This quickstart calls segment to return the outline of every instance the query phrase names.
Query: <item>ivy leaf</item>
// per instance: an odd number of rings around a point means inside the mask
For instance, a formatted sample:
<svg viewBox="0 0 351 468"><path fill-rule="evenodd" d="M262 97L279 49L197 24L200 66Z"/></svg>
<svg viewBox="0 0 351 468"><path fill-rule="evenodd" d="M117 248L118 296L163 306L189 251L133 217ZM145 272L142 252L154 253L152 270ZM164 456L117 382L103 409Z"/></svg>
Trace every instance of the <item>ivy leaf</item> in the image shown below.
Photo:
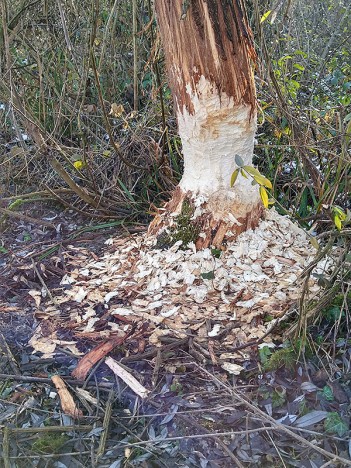
<svg viewBox="0 0 351 468"><path fill-rule="evenodd" d="M220 249L214 248L212 249L211 250L211 254L216 258L220 258L220 257L222 253L222 251Z"/></svg>
<svg viewBox="0 0 351 468"><path fill-rule="evenodd" d="M329 413L325 421L324 422L324 427L326 431L326 432L331 433L337 434L339 437L343 437L348 431L348 426L343 420L338 413L334 412L330 413Z"/></svg>
<svg viewBox="0 0 351 468"><path fill-rule="evenodd" d="M230 187L234 187L233 186L235 183L239 173L239 170L241 169L237 168L232 174L230 182Z"/></svg>
<svg viewBox="0 0 351 468"><path fill-rule="evenodd" d="M272 354L272 353L271 349L267 346L264 346L259 349L259 356L260 360L263 365L267 363L269 359L269 358Z"/></svg>
<svg viewBox="0 0 351 468"><path fill-rule="evenodd" d="M4 253L4 254L8 253L8 251L5 247L1 246L0 247L0 253Z"/></svg>
<svg viewBox="0 0 351 468"><path fill-rule="evenodd" d="M240 155L236 154L235 157L235 162L238 167L243 167L244 165L244 161Z"/></svg>
<svg viewBox="0 0 351 468"><path fill-rule="evenodd" d="M265 208L268 208L269 204L269 201L268 194L265 188L261 185L259 189L260 196L263 204Z"/></svg>

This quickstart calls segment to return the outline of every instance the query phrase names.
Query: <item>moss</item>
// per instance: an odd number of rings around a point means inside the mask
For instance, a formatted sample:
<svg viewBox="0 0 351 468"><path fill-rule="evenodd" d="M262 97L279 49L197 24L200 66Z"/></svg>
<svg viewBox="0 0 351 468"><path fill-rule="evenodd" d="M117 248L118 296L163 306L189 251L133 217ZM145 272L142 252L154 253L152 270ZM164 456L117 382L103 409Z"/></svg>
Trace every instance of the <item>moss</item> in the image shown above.
<svg viewBox="0 0 351 468"><path fill-rule="evenodd" d="M291 347L287 347L289 348L284 348L276 351L269 357L267 361L264 365L264 369L267 371L271 371L276 370L282 367L287 367L285 368L292 369L295 365L298 358L296 351Z"/></svg>
<svg viewBox="0 0 351 468"><path fill-rule="evenodd" d="M35 452L49 454L58 453L67 441L68 437L65 435L50 434L46 434L39 438L34 442L32 447Z"/></svg>
<svg viewBox="0 0 351 468"><path fill-rule="evenodd" d="M188 200L184 200L180 214L175 219L174 225L167 231L162 232L158 237L157 240L156 248L167 249L179 241L183 241L180 248L186 249L190 242L196 242L200 232L200 228L192 218L194 211L192 204Z"/></svg>

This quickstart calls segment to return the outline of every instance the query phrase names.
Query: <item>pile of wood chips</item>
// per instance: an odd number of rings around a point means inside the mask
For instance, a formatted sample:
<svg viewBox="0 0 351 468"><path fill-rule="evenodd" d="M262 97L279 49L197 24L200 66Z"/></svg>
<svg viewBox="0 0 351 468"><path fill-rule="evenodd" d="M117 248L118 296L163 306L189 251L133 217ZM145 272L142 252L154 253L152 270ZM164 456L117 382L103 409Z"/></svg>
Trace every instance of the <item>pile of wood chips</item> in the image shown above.
<svg viewBox="0 0 351 468"><path fill-rule="evenodd" d="M62 290L43 306L41 298L37 296L38 317L43 319L30 343L36 351L40 351L46 355L53 355L56 345L65 346L79 356L76 342L83 338L99 342L127 334L133 327L143 331L143 339L147 345L160 346L162 338L166 335L179 338L192 337L200 343L214 342L222 366L235 373L240 371L240 363L247 357L240 347L247 342L270 343L273 336L270 330L293 307L300 295L302 282L301 274L316 254L306 233L289 220L270 209L257 228L243 233L221 252L208 249L196 252L194 245L183 250L180 241L167 250L155 249L156 239L140 234L128 237L113 238L106 241L106 252L101 259L85 249L75 249L76 255L66 259L71 271L61 280ZM69 329L77 341L65 341L58 338L58 329ZM313 277L309 282L309 296L318 295L319 287ZM317 270L321 273L326 266L320 263Z"/></svg>

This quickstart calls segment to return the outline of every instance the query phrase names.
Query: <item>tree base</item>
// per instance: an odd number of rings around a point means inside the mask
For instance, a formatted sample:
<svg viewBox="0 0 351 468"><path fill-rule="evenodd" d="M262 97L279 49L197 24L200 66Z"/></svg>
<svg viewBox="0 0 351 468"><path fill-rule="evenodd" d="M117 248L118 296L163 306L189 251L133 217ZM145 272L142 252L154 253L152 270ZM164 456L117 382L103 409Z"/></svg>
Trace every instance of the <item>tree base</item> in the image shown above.
<svg viewBox="0 0 351 468"><path fill-rule="evenodd" d="M149 227L148 236L155 236L159 239L166 236L169 241L163 244L171 244L181 239L185 243L194 242L197 250L214 247L219 249L228 242L232 242L241 233L247 230L256 228L264 215L264 210L260 199L248 203L244 203L234 196L232 191L219 191L207 198L184 191L178 186L174 192L172 198L164 207L160 209Z"/></svg>

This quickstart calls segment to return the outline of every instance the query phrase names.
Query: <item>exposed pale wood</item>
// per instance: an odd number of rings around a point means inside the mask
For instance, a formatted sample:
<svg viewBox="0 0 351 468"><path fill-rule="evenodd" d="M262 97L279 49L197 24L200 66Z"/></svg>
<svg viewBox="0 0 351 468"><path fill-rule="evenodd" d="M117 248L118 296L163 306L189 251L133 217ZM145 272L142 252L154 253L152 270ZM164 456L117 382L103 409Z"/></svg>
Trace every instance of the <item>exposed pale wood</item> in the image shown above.
<svg viewBox="0 0 351 468"><path fill-rule="evenodd" d="M74 418L80 418L84 416L81 410L77 408L72 396L67 387L65 383L61 377L57 375L53 375L51 379L55 386L59 395L63 412L68 415Z"/></svg>
<svg viewBox="0 0 351 468"><path fill-rule="evenodd" d="M128 372L122 367L113 359L109 357L105 359L105 362L115 374L120 378L139 396L143 399L147 397L150 392L142 385Z"/></svg>

